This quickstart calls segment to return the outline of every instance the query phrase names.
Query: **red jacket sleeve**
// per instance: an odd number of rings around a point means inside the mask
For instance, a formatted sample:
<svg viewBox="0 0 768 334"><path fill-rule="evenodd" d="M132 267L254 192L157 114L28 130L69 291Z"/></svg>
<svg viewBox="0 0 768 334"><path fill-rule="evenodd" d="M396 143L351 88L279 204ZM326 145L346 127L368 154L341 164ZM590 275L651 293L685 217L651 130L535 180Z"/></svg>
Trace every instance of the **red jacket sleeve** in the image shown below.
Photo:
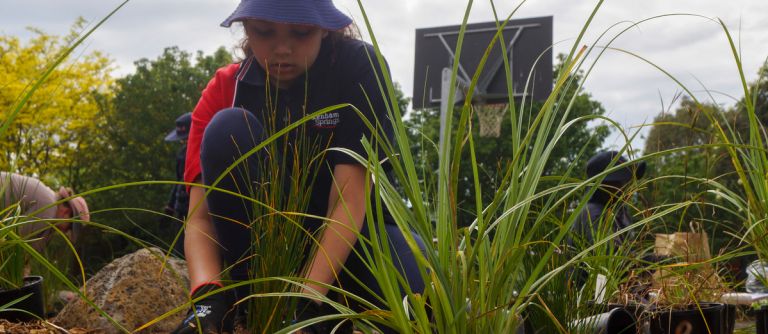
<svg viewBox="0 0 768 334"><path fill-rule="evenodd" d="M221 110L232 106L235 91L236 75L239 68L239 64L231 64L217 70L214 76L203 91L202 95L195 108L192 114L192 121L189 134L184 175L184 182L194 182L201 175L200 156L201 142L203 138L205 128L216 113Z"/></svg>

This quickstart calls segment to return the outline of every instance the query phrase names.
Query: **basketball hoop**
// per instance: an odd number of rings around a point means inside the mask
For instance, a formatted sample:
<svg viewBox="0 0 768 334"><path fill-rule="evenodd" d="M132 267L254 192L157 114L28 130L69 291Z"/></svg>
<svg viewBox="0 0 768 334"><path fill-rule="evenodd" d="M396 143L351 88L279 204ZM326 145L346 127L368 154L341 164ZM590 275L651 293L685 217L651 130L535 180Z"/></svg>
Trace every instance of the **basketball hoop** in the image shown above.
<svg viewBox="0 0 768 334"><path fill-rule="evenodd" d="M475 108L479 121L479 135L482 137L499 137L503 118L507 109L507 104L487 104L483 105L476 105Z"/></svg>

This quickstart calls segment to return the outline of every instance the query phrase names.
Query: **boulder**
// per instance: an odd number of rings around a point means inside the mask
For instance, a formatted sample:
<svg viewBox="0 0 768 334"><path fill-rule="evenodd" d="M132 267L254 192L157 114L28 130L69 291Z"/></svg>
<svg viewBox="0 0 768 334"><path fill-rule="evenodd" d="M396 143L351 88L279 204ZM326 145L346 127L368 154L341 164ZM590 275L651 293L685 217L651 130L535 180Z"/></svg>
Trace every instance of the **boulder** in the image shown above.
<svg viewBox="0 0 768 334"><path fill-rule="evenodd" d="M186 261L170 257L167 262L163 262L165 254L160 248L143 249L115 260L106 266L86 282L86 297L126 329L132 332L136 329L180 305L188 301L188 290L189 282ZM88 328L103 333L124 333L81 298L77 298L65 306L53 322L65 328L80 327ZM160 333L170 333L182 320L186 312L180 311L149 327L145 332Z"/></svg>

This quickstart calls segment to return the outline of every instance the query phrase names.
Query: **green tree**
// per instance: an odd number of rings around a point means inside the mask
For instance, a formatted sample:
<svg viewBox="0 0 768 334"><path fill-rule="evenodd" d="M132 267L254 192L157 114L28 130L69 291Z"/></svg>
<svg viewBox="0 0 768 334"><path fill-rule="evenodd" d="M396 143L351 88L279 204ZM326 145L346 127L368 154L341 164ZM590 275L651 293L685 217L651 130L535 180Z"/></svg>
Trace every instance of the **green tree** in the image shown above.
<svg viewBox="0 0 768 334"><path fill-rule="evenodd" d="M725 209L731 206L729 202L711 192L712 186L698 180L713 180L738 193L742 187L738 184L738 178L725 147L719 146L721 139L717 134L717 126L727 129L747 128L747 119L734 110L727 111L722 107L713 103L698 104L688 97L683 97L678 108L672 113L663 113L657 116L647 138L643 154L646 156L662 152L652 159L648 159L646 178L649 182L641 194L645 202L644 206L651 210L658 210L674 204L687 202L692 203L684 209L668 214L651 226L654 233L671 233L677 231L689 231L691 223L695 223L706 231L711 237L713 253L718 254L732 250L737 246L731 236L742 234L742 219ZM736 258L729 261L732 268L739 268L747 264L748 258ZM743 271L737 270L730 274L737 277L732 281L736 281L743 275ZM737 130L734 134L746 133ZM712 124L714 119L718 124Z"/></svg>
<svg viewBox="0 0 768 334"><path fill-rule="evenodd" d="M759 69L757 80L749 85L749 90L753 96L746 97L742 97L737 103L729 112L727 117L732 120L737 134L746 134L749 130L749 122L746 107L746 99L749 98L755 107L755 114L762 125L768 124L768 62ZM743 141L747 141L747 138L743 138Z"/></svg>
<svg viewBox="0 0 768 334"><path fill-rule="evenodd" d="M142 59L135 62L135 72L117 80L114 100L105 111L106 117L104 128L106 139L104 145L97 148L102 158L94 163L93 172L85 182L90 189L111 185L140 181L175 180L175 157L179 147L178 143L166 143L163 138L174 126L174 120L182 114L193 110L205 86L218 68L232 62L232 56L222 47L209 56L197 51L195 56L176 47L169 47L155 60ZM100 208L130 208L126 210L109 211L103 214L103 221L112 223L132 235L164 246L173 239L180 226L155 214L141 211L146 210L159 212L168 199L171 185L121 187L112 191L106 191L93 196L94 206ZM109 246L119 245L114 251L118 253L129 251L124 240L109 240ZM96 249L104 245L91 245ZM103 239L95 242L104 243Z"/></svg>
<svg viewBox="0 0 768 334"><path fill-rule="evenodd" d="M659 152L667 152L654 159L649 160L648 178L652 180L643 194L649 207L656 207L690 200L702 204L711 203L718 199L706 193L708 186L693 180L699 178L716 179L720 182L736 182L732 175L728 176L733 170L725 151L721 147L711 146L719 142L714 125L706 115L714 115L716 119L723 119L725 112L715 104L698 105L688 97L683 97L679 106L674 113L663 113L656 117L646 141L643 154L648 155ZM690 209L665 216L668 230L678 231L681 227L687 227L689 222L693 220L711 221L715 219L722 221L724 213L713 207L694 205Z"/></svg>
<svg viewBox="0 0 768 334"><path fill-rule="evenodd" d="M730 235L743 235L743 219L722 208L733 208L729 202L709 192L712 187L695 179L715 180L736 193L744 192L730 158L724 146L718 146L721 142L712 119L729 135L734 135L730 142L743 143L749 142L749 121L746 106L747 98L754 104L758 121L764 126L768 120L768 65L764 65L759 71L758 79L749 85L751 97L742 97L733 107L722 107L713 103L698 104L690 98L684 97L674 113L663 113L656 117L646 142L644 156L663 151L658 157L649 160L648 176L651 181L642 195L650 208L689 201L693 204L688 209L664 216L663 224L655 224L658 229L668 231L687 230L689 222L700 222L702 226L713 238L713 251L718 253L736 246ZM742 266L750 259L734 259L736 266ZM735 276L742 276L744 271L736 271Z"/></svg>
<svg viewBox="0 0 768 334"><path fill-rule="evenodd" d="M477 115L473 115L472 126L481 187L486 190L482 197L485 204L489 203L503 176L512 157L513 148L508 136L511 132L510 114L508 112L501 121L500 137L479 137L479 122ZM558 143L544 172L545 175L562 175L567 171L569 166L584 166L588 158L598 151L610 131L606 125L592 125L585 122L579 122L568 130ZM423 182L431 182L431 174L437 170L438 161L437 156L439 136L439 109L416 109L411 112L406 123L410 129L411 149L424 174ZM555 106L564 117L567 105L573 98L573 103L566 118L570 120L591 115L602 115L604 111L602 105L587 92L578 89L577 83L583 80L583 71L572 74L572 83L558 95L558 100L566 105ZM457 195L459 206L459 222L466 225L476 218L467 212L474 212L474 189L472 172L468 149L465 149L460 164L458 191ZM537 101L529 105L521 113L525 119L523 124L530 124L531 119L535 116L534 112L541 109L543 102ZM554 69L555 79L561 70L564 56L560 55ZM576 173L582 173L583 168L576 167ZM453 124L459 123L457 118Z"/></svg>
<svg viewBox="0 0 768 334"><path fill-rule="evenodd" d="M0 168L42 177L53 184L62 183L80 188L79 177L92 171L88 162L94 158L93 147L102 144L105 120L99 103L112 97L112 82L110 60L99 51L92 51L67 61L55 69L48 80L38 89L0 140ZM67 36L50 35L31 27L34 36L24 43L14 36L0 35L0 118L5 119L21 95L45 70L56 56L64 52L78 36L78 31L82 29L84 22L81 18L73 26Z"/></svg>
<svg viewBox="0 0 768 334"><path fill-rule="evenodd" d="M405 113L409 104L411 100L410 98L406 97L403 91L402 90L401 86L398 82L394 82L393 84L395 92L395 97L398 102L399 110L400 108L401 113Z"/></svg>

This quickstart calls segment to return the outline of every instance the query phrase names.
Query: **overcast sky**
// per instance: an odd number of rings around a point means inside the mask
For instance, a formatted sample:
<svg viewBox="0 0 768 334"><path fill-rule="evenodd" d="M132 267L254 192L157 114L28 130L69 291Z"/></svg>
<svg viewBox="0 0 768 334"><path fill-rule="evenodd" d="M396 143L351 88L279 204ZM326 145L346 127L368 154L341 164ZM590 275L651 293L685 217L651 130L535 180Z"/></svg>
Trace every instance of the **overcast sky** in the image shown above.
<svg viewBox="0 0 768 334"><path fill-rule="evenodd" d="M747 80L754 80L758 69L768 55L768 0L607 0L597 14L583 42L589 45L596 43L598 36L615 24L620 25L609 32L610 37L632 22L663 14L688 13L707 17L673 16L656 19L632 29L617 40L614 46L637 54L662 67L696 92L701 100L710 100L704 89L715 91L715 102L728 106L742 95L737 69L724 33L712 18L722 18L739 44ZM220 28L219 24L236 6L239 0L132 0L89 39L85 50L100 50L114 60L117 76L133 71L133 62L141 58L155 59L167 46L177 46L186 51L202 50L208 54L220 46L232 48L241 36L240 30ZM607 109L607 115L629 129L651 121L655 115L668 108L679 88L661 72L636 58L620 52L609 51L597 62L584 87ZM362 0L384 54L389 61L394 80L400 83L408 96L412 95L415 28L460 24L466 8L465 0ZM0 0L0 34L30 37L25 27L35 27L52 34L64 34L79 15L91 22L96 22L122 1L114 0ZM555 54L568 51L597 2L582 0L528 0L512 18L554 16ZM488 1L476 1L469 19L471 23L491 21L493 17ZM337 6L352 17L364 29L361 12L356 0L334 0ZM505 16L518 5L519 1L496 1L497 11ZM615 146L624 144L614 136L606 146Z"/></svg>

